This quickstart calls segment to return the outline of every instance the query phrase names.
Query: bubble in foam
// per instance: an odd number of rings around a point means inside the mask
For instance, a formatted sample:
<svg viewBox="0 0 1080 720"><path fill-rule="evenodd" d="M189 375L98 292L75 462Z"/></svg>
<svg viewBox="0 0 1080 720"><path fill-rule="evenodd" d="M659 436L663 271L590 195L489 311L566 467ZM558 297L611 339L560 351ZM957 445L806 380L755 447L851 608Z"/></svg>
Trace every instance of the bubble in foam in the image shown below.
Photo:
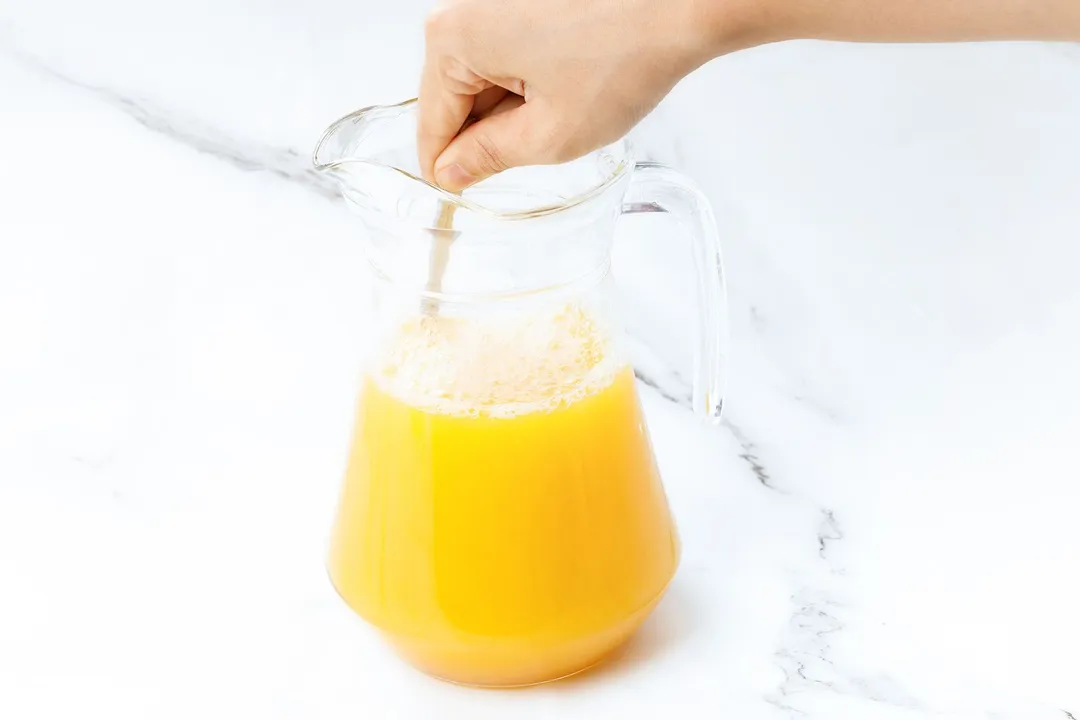
<svg viewBox="0 0 1080 720"><path fill-rule="evenodd" d="M439 414L504 417L552 410L569 405L610 385L621 366L613 350L610 336L589 312L577 305L567 305L556 310L523 318L457 318L442 316L421 316L408 320L391 336L372 368L373 379L387 392L416 407Z"/></svg>

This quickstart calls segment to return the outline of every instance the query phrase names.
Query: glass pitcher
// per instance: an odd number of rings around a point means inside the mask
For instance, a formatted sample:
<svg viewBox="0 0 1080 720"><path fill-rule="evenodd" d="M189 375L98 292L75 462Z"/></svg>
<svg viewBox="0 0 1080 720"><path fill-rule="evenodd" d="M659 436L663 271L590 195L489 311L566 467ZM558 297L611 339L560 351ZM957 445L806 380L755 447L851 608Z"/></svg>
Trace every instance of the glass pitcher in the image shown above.
<svg viewBox="0 0 1080 720"><path fill-rule="evenodd" d="M610 251L619 218L640 213L670 213L691 241L700 309L694 381L694 409L714 422L720 417L724 384L726 323L725 292L715 223L706 199L684 177L660 165L634 162L626 140L564 165L512 169L454 196L421 180L416 157L416 104L412 102L354 112L330 126L314 152L315 167L332 176L366 228L364 240L373 278L371 333L347 470L332 535L328 573L346 604L382 632L402 656L432 676L477 686L527 686L568 676L595 664L630 637L656 605L677 569L679 546L611 300Z"/></svg>

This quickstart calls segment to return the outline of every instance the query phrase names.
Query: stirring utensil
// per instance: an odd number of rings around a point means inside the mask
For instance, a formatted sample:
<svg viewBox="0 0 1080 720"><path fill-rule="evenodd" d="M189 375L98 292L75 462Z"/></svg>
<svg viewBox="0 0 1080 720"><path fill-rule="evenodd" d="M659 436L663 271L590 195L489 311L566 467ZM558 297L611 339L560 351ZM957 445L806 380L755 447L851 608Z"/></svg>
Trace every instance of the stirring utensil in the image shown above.
<svg viewBox="0 0 1080 720"><path fill-rule="evenodd" d="M453 226L453 218L458 205L442 200L433 231L433 246L429 261L428 277L425 290L428 296L423 299L421 305L422 314L435 317L438 313L439 305L438 299L434 296L441 292L443 278L448 264L450 253L450 247L454 239Z"/></svg>

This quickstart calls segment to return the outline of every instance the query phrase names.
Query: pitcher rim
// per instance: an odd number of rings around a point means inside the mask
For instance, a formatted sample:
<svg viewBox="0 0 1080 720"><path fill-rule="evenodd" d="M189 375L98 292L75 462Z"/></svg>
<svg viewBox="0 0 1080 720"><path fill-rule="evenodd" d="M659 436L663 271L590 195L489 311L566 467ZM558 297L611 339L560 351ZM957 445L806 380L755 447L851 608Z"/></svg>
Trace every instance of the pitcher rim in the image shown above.
<svg viewBox="0 0 1080 720"><path fill-rule="evenodd" d="M361 163L391 170L426 186L440 195L443 201L489 217L496 220L511 221L537 218L556 214L581 205L602 194L621 179L634 166L632 142L626 137L603 147L621 147L622 157L617 167L600 182L566 200L519 211L497 211L469 200L460 195L447 191L439 186L398 167L363 159L353 158L336 159L328 162L320 162L318 157L326 142L342 124L374 111L405 108L418 102L418 97L389 105L372 105L350 112L331 123L322 134L312 153L312 164L317 171L323 172L347 163Z"/></svg>

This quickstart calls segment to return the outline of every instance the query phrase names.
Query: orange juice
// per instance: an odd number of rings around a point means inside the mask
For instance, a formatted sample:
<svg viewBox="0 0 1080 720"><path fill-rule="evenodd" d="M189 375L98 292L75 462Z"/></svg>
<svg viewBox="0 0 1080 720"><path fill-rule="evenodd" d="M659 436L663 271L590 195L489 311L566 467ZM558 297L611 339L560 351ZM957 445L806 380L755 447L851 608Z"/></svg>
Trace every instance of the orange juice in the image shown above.
<svg viewBox="0 0 1080 720"><path fill-rule="evenodd" d="M629 367L618 361L590 314L574 305L532 320L503 323L421 316L402 327L364 379L350 458L332 540L329 569L336 590L355 611L381 630L405 658L434 676L474 685L524 685L562 677L594 664L629 637L657 602L678 566L678 545Z"/></svg>

